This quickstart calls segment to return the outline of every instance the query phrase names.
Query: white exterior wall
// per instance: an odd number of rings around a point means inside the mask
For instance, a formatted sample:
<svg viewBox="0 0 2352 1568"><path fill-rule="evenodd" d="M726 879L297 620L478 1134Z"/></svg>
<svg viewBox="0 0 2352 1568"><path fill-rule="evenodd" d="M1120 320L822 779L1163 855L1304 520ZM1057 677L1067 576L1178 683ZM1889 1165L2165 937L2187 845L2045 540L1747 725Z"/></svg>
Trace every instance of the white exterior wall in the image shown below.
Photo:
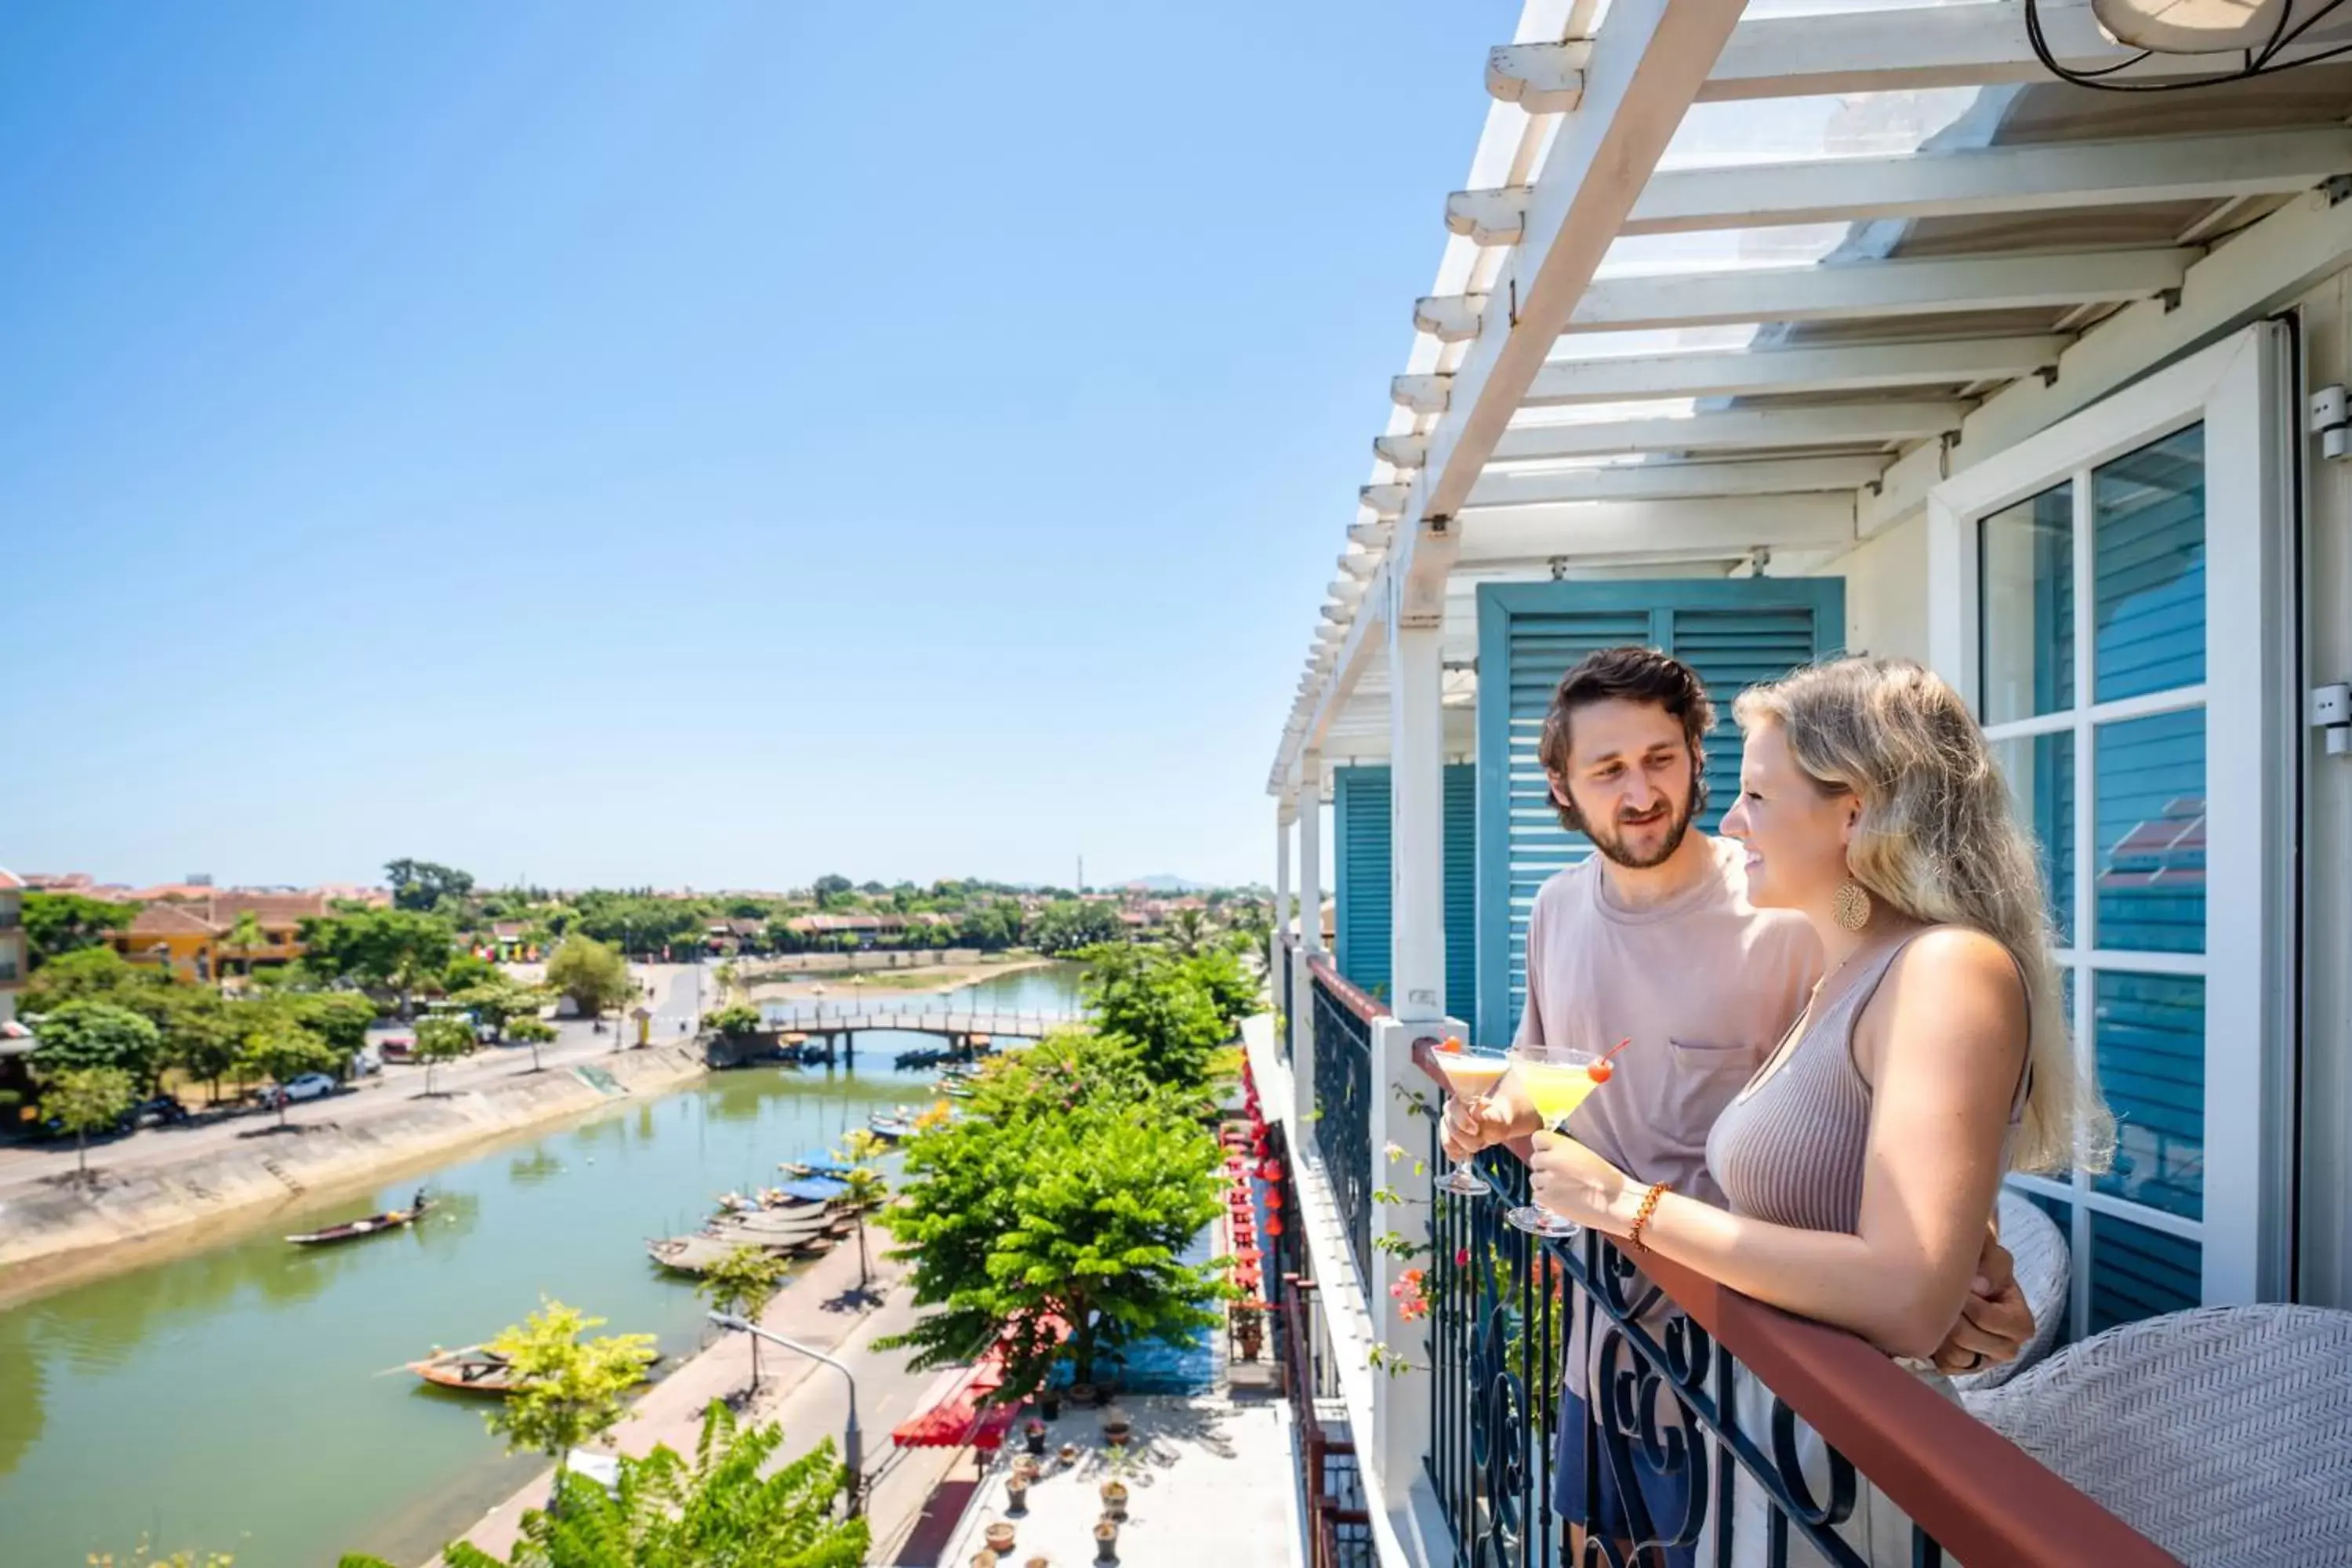
<svg viewBox="0 0 2352 1568"><path fill-rule="evenodd" d="M2305 952L2298 1298L2310 1303L2352 1309L2352 969L2341 958L2352 940L2352 889L2343 873L2352 866L2352 757L2328 757L2315 734L2306 731L2303 846L2305 947ZM2304 593L2306 685L2352 679L2352 467L2323 460L2306 437ZM2306 388L2352 383L2352 272L2347 270L2302 298L2297 306L2304 336Z"/></svg>
<svg viewBox="0 0 2352 1568"><path fill-rule="evenodd" d="M1827 567L1822 574L1842 576L1845 583L1845 647L1849 652L1928 661L1927 524L1922 513L1877 534Z"/></svg>

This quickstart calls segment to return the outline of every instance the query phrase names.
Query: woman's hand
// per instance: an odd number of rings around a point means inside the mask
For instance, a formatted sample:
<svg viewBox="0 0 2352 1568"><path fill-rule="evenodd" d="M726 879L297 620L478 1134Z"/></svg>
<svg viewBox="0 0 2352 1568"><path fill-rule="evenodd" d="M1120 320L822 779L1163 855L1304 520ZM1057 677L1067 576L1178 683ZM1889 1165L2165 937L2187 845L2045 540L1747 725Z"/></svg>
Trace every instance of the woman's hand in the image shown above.
<svg viewBox="0 0 2352 1568"><path fill-rule="evenodd" d="M1565 1135L1538 1131L1534 1137L1531 1193L1536 1205L1568 1220L1614 1234L1622 1234L1628 1221L1624 1201L1633 1184L1625 1173L1577 1141Z"/></svg>
<svg viewBox="0 0 2352 1568"><path fill-rule="evenodd" d="M1523 1125L1519 1109L1504 1085L1495 1095L1474 1099L1448 1096L1441 1121L1442 1145L1447 1157L1458 1163L1488 1147L1497 1146L1533 1129ZM1533 1122L1531 1111L1523 1120Z"/></svg>

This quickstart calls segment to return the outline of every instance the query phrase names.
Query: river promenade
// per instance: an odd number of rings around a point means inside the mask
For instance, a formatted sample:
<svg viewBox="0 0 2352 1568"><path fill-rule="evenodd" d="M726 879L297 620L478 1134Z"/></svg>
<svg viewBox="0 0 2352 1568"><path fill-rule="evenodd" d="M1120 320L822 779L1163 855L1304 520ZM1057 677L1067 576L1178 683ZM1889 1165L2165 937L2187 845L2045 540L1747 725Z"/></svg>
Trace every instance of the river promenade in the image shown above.
<svg viewBox="0 0 2352 1568"><path fill-rule="evenodd" d="M500 1047L435 1071L429 1097L422 1067L395 1066L357 1090L289 1108L283 1131L271 1115L246 1115L187 1128L150 1130L92 1148L89 1182L77 1181L71 1143L0 1151L0 1304L70 1281L142 1264L249 1220L257 1210L356 1192L406 1173L422 1171L477 1143L593 1111L617 1094L659 1094L692 1080L708 1069L688 1028L698 993L690 965L656 971L656 1013L649 1047L617 1051L615 1035L570 1021L534 1072L528 1050Z"/></svg>

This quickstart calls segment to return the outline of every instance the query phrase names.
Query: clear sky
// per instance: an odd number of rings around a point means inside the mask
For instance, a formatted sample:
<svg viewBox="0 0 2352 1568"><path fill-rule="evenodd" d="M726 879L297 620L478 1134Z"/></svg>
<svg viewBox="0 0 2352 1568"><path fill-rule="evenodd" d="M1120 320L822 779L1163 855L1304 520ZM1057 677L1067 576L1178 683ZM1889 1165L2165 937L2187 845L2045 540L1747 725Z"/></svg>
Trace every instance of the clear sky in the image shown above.
<svg viewBox="0 0 2352 1568"><path fill-rule="evenodd" d="M454 862L491 881L778 887L818 875L1062 880L1144 875L1271 880L1273 809L1263 784L1312 623L1443 241L1442 199L1465 174L1484 112L1483 56L1517 17L1508 0L882 5L703 0L691 4L43 0L0 8L0 865L142 882L198 872L257 883L371 879L395 855Z"/></svg>

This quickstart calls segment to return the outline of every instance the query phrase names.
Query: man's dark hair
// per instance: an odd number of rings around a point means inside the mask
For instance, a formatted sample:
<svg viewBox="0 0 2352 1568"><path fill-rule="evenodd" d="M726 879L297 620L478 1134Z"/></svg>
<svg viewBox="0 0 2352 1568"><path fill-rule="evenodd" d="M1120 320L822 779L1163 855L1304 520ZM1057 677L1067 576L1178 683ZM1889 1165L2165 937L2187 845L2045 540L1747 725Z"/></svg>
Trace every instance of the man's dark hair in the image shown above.
<svg viewBox="0 0 2352 1568"><path fill-rule="evenodd" d="M1555 689L1540 735L1538 758L1549 775L1568 777L1573 714L1580 708L1612 699L1659 706L1680 723L1693 755L1693 795L1690 815L1695 818L1706 802L1700 744L1715 725L1715 713L1701 676L1688 665L1655 648L1626 644L1590 653L1564 675ZM1580 815L1571 804L1557 806L1563 826L1573 832L1585 831Z"/></svg>

